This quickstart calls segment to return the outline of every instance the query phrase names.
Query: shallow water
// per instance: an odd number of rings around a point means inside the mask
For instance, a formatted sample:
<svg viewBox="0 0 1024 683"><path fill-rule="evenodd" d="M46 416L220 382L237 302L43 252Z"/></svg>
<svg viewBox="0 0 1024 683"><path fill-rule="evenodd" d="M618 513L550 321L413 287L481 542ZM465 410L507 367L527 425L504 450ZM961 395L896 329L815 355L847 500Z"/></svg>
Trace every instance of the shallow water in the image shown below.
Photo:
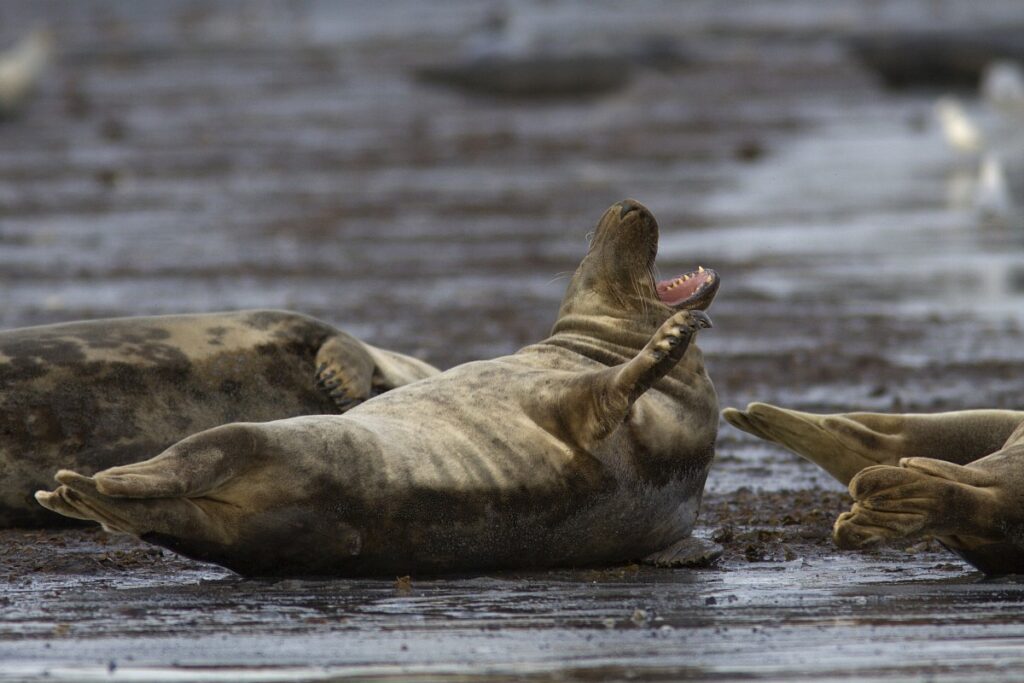
<svg viewBox="0 0 1024 683"><path fill-rule="evenodd" d="M44 636L50 614L25 614L20 625L25 639L0 641L0 652L10 663L4 677L40 675L61 679L168 680L347 680L351 679L500 680L512 674L528 680L672 680L687 679L832 680L890 680L897 676L955 674L955 680L992 680L1021 667L1019 609L1023 595L1019 584L966 582L938 569L894 573L889 563L826 557L706 572L639 570L617 577L594 572L563 572L414 582L408 591L397 590L393 582L353 581L263 583L233 579L195 582L195 576L158 585L109 588L86 581L63 597L59 621L68 625L57 642ZM836 564L856 573L856 581L837 582ZM100 614L95 607L100 600L109 606Z"/></svg>
<svg viewBox="0 0 1024 683"><path fill-rule="evenodd" d="M568 48L612 51L655 34L675 37L695 61L685 68L639 70L624 90L585 100L508 101L427 86L412 79L414 68L455 58L487 13L478 3L294 4L211 5L7 2L0 5L0 41L43 19L57 27L61 54L27 116L0 126L0 324L10 327L104 316L283 306L317 315L371 341L445 365L509 352L544 335L593 224L605 206L628 195L647 203L661 221L660 269L665 275L701 264L716 267L724 282L702 345L724 406L760 399L808 409L932 410L987 406L1020 407L1024 352L1024 229L1017 223L987 224L966 199L977 160L950 152L931 118L935 93L888 94L844 52L841 37L877 25L900 28L1001 25L1024 18L1014 3L869 2L832 5L797 0L748 4L742 11L714 2L643 4L642 10L562 1L514 5L507 38L516 49ZM828 543L828 520L843 509L839 486L808 464L723 426L699 535L736 530L719 568L697 571L624 568L411 581L257 582L90 533L7 533L0 551L0 680L456 680L743 680L1018 680L1024 673L1024 590L1012 580L987 581L933 545L841 554Z"/></svg>

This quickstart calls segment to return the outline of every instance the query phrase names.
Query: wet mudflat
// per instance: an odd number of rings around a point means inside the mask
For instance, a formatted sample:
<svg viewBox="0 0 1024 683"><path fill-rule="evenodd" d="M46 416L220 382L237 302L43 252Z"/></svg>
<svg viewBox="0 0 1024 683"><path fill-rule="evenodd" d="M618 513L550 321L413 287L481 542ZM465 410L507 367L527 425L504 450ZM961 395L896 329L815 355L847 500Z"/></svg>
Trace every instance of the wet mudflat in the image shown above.
<svg viewBox="0 0 1024 683"><path fill-rule="evenodd" d="M489 9L476 3L327 5L47 3L0 4L0 41L43 19L57 28L61 53L26 116L0 124L0 324L7 327L118 315L284 306L316 315L367 339L445 365L506 353L547 333L569 272L586 249L586 235L605 206L628 195L647 203L662 224L659 266L665 275L701 264L716 267L725 283L711 312L716 327L700 339L724 406L762 399L811 410L938 410L988 406L1019 408L1024 371L1024 231L1013 218L984 219L973 200L978 159L952 153L933 122L934 93L887 91L843 49L843 37L863 29L1005 25L1019 14L1013 3L884 3L758 3L741 15L717 3L646 4L643 11L560 2L512 7L504 36L515 49L565 49L616 54L659 35L677 40L690 63L638 68L620 89L597 95L537 100L479 96L416 81L416 68L451 61L473 40ZM986 580L932 542L842 554L828 540L832 520L848 504L841 487L809 465L724 426L697 534L722 541L727 553L712 570L657 570L635 566L401 581L251 581L93 530L0 533L0 680L503 680L1019 680L1024 673L1024 587L1012 579Z"/></svg>

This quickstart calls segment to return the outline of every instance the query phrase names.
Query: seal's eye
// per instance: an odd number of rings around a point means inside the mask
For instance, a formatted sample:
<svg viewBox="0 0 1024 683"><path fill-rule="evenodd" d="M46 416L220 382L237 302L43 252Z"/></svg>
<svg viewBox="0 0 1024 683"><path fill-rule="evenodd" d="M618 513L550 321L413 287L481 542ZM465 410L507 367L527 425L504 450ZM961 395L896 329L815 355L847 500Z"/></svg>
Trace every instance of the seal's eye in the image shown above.
<svg viewBox="0 0 1024 683"><path fill-rule="evenodd" d="M657 293L661 301L667 305L676 308L702 308L708 306L717 291L719 280L717 273L713 270L698 267L698 269L681 275L675 278L659 282L656 287Z"/></svg>

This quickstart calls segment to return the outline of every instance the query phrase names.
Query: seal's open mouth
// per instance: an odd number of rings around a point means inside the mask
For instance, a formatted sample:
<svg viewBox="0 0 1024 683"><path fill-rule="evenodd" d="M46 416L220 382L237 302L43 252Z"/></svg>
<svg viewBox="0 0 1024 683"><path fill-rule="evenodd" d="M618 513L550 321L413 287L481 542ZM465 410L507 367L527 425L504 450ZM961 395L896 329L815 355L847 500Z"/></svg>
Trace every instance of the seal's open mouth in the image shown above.
<svg viewBox="0 0 1024 683"><path fill-rule="evenodd" d="M660 281L656 286L657 293L661 301L670 307L688 309L706 309L712 302L718 289L720 282L719 276L714 270L698 267L698 269L681 275L673 279Z"/></svg>

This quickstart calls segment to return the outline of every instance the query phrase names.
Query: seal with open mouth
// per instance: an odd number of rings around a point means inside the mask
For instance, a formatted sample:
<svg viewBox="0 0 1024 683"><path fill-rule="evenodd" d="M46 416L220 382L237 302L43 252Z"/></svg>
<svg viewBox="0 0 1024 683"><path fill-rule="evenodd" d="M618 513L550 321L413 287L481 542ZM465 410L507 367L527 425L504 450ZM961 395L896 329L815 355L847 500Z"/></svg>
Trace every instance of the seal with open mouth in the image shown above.
<svg viewBox="0 0 1024 683"><path fill-rule="evenodd" d="M886 539L913 538L928 535L937 537L944 545L987 574L1024 573L1024 412L1004 410L972 410L930 414L900 414L854 413L818 415L755 402L742 411L729 408L722 413L726 420L741 430L779 444L817 464L847 486L855 501L851 510L840 515L833 528L834 541L842 548L865 548Z"/></svg>
<svg viewBox="0 0 1024 683"><path fill-rule="evenodd" d="M194 435L146 462L109 469L91 477L68 471L58 473L59 489L36 493L40 504L68 516L92 520L197 559L215 562L247 575L392 575L512 568L595 565L649 557L657 563L668 561L692 531L712 457L717 427L717 400L693 337L711 324L705 312L720 284L715 271L701 269L658 284L653 275L659 228L649 210L628 199L611 207L601 218L588 253L571 280L550 338L505 357L469 363L376 397L340 416L301 417L262 424L232 424Z"/></svg>
<svg viewBox="0 0 1024 683"><path fill-rule="evenodd" d="M303 415L341 412L380 392L439 372L416 359L369 346L325 323L297 313L281 311L248 311L240 312L111 319L24 328L0 332L0 527L66 525L72 521L38 507L31 494L48 483L61 467L89 473L136 461L197 432L230 422L271 420Z"/></svg>

